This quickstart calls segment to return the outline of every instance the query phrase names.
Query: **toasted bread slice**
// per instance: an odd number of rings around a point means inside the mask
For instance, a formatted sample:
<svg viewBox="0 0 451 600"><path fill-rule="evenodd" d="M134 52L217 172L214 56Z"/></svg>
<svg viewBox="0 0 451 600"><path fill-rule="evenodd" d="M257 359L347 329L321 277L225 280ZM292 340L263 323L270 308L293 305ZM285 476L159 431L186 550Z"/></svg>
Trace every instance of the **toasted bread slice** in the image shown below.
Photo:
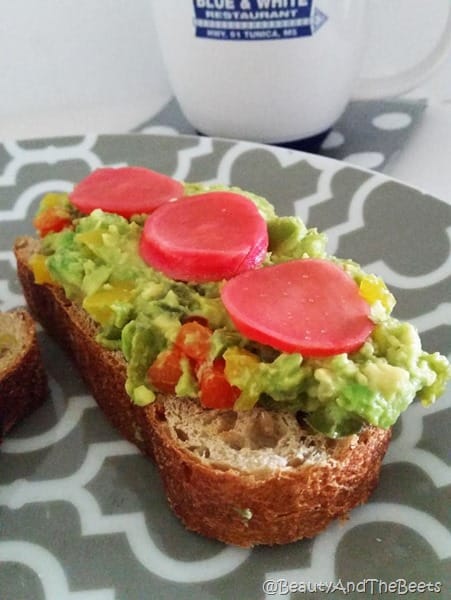
<svg viewBox="0 0 451 600"><path fill-rule="evenodd" d="M39 243L29 238L20 238L15 247L19 275L30 311L71 355L101 408L112 423L129 440L155 459L164 483L170 505L188 528L206 536L240 546L281 544L316 535L336 518L345 518L352 508L366 501L377 483L382 460L390 439L390 431L368 426L359 433L336 441L312 432L301 425L292 413L257 408L240 414L229 410L205 410L193 399L160 395L154 403L142 408L133 404L125 392L126 364L121 352L104 349L95 340L96 326L85 312L66 298L62 289L50 284L36 285L28 264L30 256L39 248Z"/></svg>
<svg viewBox="0 0 451 600"><path fill-rule="evenodd" d="M47 392L47 378L42 362L35 329L34 323L30 315L24 310L17 309L9 312L0 313L0 439L15 425L40 405L45 399Z"/></svg>

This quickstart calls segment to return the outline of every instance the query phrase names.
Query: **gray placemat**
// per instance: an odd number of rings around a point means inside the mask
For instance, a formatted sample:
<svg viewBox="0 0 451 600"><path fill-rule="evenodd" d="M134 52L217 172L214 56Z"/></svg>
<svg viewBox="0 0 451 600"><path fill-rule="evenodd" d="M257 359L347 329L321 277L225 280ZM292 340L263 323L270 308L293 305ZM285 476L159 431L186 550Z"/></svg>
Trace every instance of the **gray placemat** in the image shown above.
<svg viewBox="0 0 451 600"><path fill-rule="evenodd" d="M305 150L360 166L382 171L401 151L413 131L420 121L427 105L426 100L391 99L380 101L355 101L350 103L343 115L323 140L312 140L305 145L297 143L284 146ZM155 115L132 130L135 132L148 133L164 131L185 134L196 134L195 130L184 117L177 101L173 98Z"/></svg>

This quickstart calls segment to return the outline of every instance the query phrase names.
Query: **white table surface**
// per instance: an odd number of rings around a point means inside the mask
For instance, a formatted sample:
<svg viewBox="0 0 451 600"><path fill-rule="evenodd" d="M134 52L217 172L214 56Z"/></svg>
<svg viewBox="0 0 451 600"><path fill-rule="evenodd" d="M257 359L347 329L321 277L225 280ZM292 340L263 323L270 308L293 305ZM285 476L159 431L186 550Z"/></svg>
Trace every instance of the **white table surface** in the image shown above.
<svg viewBox="0 0 451 600"><path fill-rule="evenodd" d="M438 103L432 102L426 110L421 123L398 156L386 169L386 173L409 184L417 187L444 200L451 204L451 103Z"/></svg>

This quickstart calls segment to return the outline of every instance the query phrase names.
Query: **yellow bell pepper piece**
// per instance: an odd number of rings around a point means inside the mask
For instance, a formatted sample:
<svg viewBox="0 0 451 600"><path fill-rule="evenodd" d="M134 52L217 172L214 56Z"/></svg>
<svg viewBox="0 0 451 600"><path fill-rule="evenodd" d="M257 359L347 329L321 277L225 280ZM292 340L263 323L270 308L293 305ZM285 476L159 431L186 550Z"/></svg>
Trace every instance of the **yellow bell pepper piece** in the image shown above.
<svg viewBox="0 0 451 600"><path fill-rule="evenodd" d="M234 385L237 380L241 381L244 374L247 374L249 378L252 378L259 366L260 362L257 356L246 350L235 346L227 349L224 354L225 363L225 374L228 381Z"/></svg>
<svg viewBox="0 0 451 600"><path fill-rule="evenodd" d="M29 266L31 267L34 277L35 283L40 284L51 283L55 283L48 269L46 262L46 256L39 254L34 254L29 261Z"/></svg>
<svg viewBox="0 0 451 600"><path fill-rule="evenodd" d="M85 297L83 303L83 307L93 319L102 325L106 325L112 319L113 315L112 305L116 302L126 302L131 299L133 291L132 288L111 286L109 285Z"/></svg>
<svg viewBox="0 0 451 600"><path fill-rule="evenodd" d="M50 192L45 195L42 199L40 205L40 209L43 210L50 209L48 208L62 207L66 208L68 205L68 196L66 193L62 193Z"/></svg>
<svg viewBox="0 0 451 600"><path fill-rule="evenodd" d="M378 301L379 301L389 314L391 312L395 304L395 299L386 286L382 279L373 274L369 274L364 276L360 283L359 290L360 295L371 305Z"/></svg>

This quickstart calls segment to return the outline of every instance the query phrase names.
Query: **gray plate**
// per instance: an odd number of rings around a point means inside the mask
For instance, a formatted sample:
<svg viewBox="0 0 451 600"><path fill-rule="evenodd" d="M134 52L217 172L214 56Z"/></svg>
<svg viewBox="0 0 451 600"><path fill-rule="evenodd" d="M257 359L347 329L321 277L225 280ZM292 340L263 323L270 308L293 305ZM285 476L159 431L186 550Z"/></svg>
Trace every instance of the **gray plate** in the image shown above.
<svg viewBox="0 0 451 600"><path fill-rule="evenodd" d="M2 443L0 461L0 592L2 600L24 599L81 600L204 599L325 598L327 584L338 586L332 597L365 598L390 590L389 596L411 590L405 597L434 597L439 588L448 599L451 593L450 466L451 393L427 410L415 403L399 421L382 472L380 485L367 505L352 512L349 522L334 525L319 537L282 547L243 550L207 540L185 530L168 508L155 467L118 436L107 423L67 359L41 330L40 338L50 378L51 400L21 425ZM0 310L23 304L11 249L15 236L33 232L32 219L41 196L49 190L70 190L73 184L101 165L143 165L188 181L215 181L247 188L267 197L281 214L296 214L329 234L329 251L343 257L352 257L384 278L398 299L395 315L415 322L427 349L451 353L450 316L451 263L450 248L451 207L442 201L386 177L325 158L267 146L187 136L129 135L46 139L0 145Z"/></svg>

